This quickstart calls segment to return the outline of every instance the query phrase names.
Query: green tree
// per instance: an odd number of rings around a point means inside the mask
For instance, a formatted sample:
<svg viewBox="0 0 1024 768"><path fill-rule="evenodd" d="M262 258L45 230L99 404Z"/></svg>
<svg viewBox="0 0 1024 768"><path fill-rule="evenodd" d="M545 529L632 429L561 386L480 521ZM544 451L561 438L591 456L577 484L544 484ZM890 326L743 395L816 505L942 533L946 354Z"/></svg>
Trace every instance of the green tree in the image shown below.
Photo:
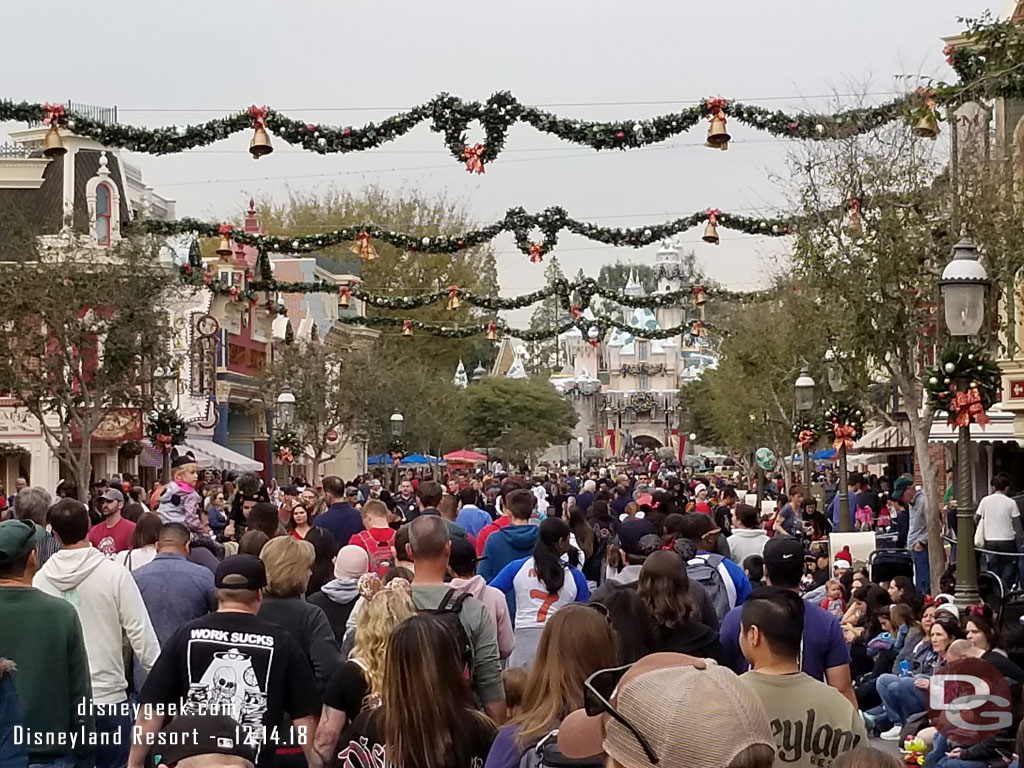
<svg viewBox="0 0 1024 768"><path fill-rule="evenodd" d="M552 338L531 342L526 342L530 371L539 373L559 370L563 361L561 357L558 338ZM529 327L531 331L545 330L556 326L569 317L559 296L553 296L538 303L531 316ZM557 258L553 254L544 268L545 285L565 277Z"/></svg>
<svg viewBox="0 0 1024 768"><path fill-rule="evenodd" d="M100 249L65 239L39 247L31 237L12 237L5 245L17 245L16 252L6 251L11 259L0 264L0 280L5 290L4 315L0 325L0 392L12 393L18 404L40 423L45 443L76 482L81 498L86 497L92 472L91 460L93 433L119 409L151 410L155 404L152 373L169 362L169 322L160 307L171 278L157 263L157 243L150 238L131 238Z"/></svg>
<svg viewBox="0 0 1024 768"><path fill-rule="evenodd" d="M467 437L473 445L498 447L507 456L519 457L540 452L552 445L565 444L570 438L578 417L571 403L561 397L546 379L540 378L517 379L488 378L464 390L464 413Z"/></svg>
<svg viewBox="0 0 1024 768"><path fill-rule="evenodd" d="M270 234L303 234L368 223L425 237L458 234L474 227L463 204L443 196L410 188L396 192L372 185L357 192L335 189L324 192L292 193L286 204L263 202L257 206L259 217ZM364 287L377 294L403 296L443 290L452 285L490 297L498 294L496 263L490 244L450 254L402 251L381 241L371 241L378 258L364 262L350 252L350 243L323 249L323 255L334 260L339 269L361 275ZM482 338L464 339L439 338L420 332L412 340L401 337L398 329L385 328L379 343L381 350L395 350L402 359L418 358L452 375L459 360L494 360L494 346ZM416 310L402 311L371 307L367 314L418 320L446 325L477 324L491 320L493 316L466 303L453 313L443 302Z"/></svg>
<svg viewBox="0 0 1024 768"><path fill-rule="evenodd" d="M938 587L944 564L936 468L927 447L933 414L925 408L918 366L938 331L934 313L938 297L936 279L950 253L951 233L942 223L949 219L951 196L929 146L924 145L902 124L861 136L807 146L791 163L795 198L799 199L808 224L797 233L793 272L809 291L818 294L828 309L822 318L828 333L852 364L875 377L881 375L896 386L908 423L927 504L932 588ZM834 212L848 207L851 198L865 201L858 216L835 217Z"/></svg>

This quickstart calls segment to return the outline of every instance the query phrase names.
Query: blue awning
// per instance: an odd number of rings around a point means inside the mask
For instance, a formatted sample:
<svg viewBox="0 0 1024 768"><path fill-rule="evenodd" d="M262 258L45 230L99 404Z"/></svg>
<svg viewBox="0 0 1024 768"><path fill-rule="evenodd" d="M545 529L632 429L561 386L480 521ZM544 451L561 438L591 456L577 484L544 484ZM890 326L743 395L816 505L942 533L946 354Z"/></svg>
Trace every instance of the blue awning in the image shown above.
<svg viewBox="0 0 1024 768"><path fill-rule="evenodd" d="M410 454L403 457L398 464L403 465L425 465L429 464L446 463L434 457L425 456L421 454ZM371 466L384 465L391 465L393 462L389 455L379 454L368 458L367 464Z"/></svg>

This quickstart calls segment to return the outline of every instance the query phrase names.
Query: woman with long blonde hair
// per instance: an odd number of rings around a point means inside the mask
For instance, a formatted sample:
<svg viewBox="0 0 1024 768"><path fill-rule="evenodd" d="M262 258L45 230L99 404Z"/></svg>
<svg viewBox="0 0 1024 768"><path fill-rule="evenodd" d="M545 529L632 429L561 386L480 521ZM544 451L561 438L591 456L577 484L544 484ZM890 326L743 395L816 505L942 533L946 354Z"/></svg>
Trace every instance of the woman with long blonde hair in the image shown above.
<svg viewBox="0 0 1024 768"><path fill-rule="evenodd" d="M532 668L529 672L522 698L508 725L501 729L488 754L485 768L516 768L524 753L559 725L568 713L583 706L584 681L596 671L619 666L616 637L603 606L593 603L568 605L551 617L545 624Z"/></svg>
<svg viewBox="0 0 1024 768"><path fill-rule="evenodd" d="M492 744L496 730L491 720L476 709L469 683L462 674L463 665L455 635L443 621L429 614L417 614L402 622L391 635L386 648L383 688L380 707L362 712L355 722L347 745L338 754L339 764L345 768L369 765L390 765L402 768L471 768L482 763Z"/></svg>
<svg viewBox="0 0 1024 768"><path fill-rule="evenodd" d="M394 630L402 621L416 614L409 581L396 577L385 586L375 573L368 573L359 578L359 594L365 601L357 619L355 644L349 659L337 666L324 693L324 705L320 723L316 731L315 748L327 764L333 756L342 730L353 721L366 706L375 702L383 693L387 642Z"/></svg>

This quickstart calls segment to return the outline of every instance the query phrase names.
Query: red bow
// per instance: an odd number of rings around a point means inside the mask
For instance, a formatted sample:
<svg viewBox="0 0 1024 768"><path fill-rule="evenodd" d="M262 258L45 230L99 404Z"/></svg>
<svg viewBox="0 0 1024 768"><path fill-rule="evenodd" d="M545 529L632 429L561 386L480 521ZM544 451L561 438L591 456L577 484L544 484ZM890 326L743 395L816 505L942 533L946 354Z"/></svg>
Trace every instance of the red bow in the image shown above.
<svg viewBox="0 0 1024 768"><path fill-rule="evenodd" d="M854 447L854 442L853 437L854 433L854 429L851 425L834 422L833 427L835 437L833 448L837 450L842 446L848 451Z"/></svg>
<svg viewBox="0 0 1024 768"><path fill-rule="evenodd" d="M239 288L236 286L231 286L229 290L230 295L235 299L237 299L239 294Z"/></svg>
<svg viewBox="0 0 1024 768"><path fill-rule="evenodd" d="M233 231L233 225L226 223L219 226L219 231L222 236L226 236L230 237Z"/></svg>
<svg viewBox="0 0 1024 768"><path fill-rule="evenodd" d="M720 116L724 121L724 111L726 103L725 99L721 97L707 99L706 108L709 116Z"/></svg>
<svg viewBox="0 0 1024 768"><path fill-rule="evenodd" d="M484 144L478 143L471 147L467 145L463 151L463 157L466 162L466 170L471 173L483 174L485 171L482 156L484 149Z"/></svg>
<svg viewBox="0 0 1024 768"><path fill-rule="evenodd" d="M63 105L46 103L43 107L45 114L43 124L47 126L61 124L66 113L66 109Z"/></svg>
<svg viewBox="0 0 1024 768"><path fill-rule="evenodd" d="M581 311L579 305L573 304L570 308L570 314L573 319L578 320L581 315Z"/></svg>
<svg viewBox="0 0 1024 768"><path fill-rule="evenodd" d="M720 210L716 208L708 208L705 212L708 218L708 222L713 226L717 225L718 218L721 214ZM701 285L701 291L703 288Z"/></svg>
<svg viewBox="0 0 1024 768"><path fill-rule="evenodd" d="M931 109L936 108L937 104L935 100L935 93L933 89L922 87L917 89L917 94L924 100L925 106Z"/></svg>
<svg viewBox="0 0 1024 768"><path fill-rule="evenodd" d="M969 426L972 421L977 424L984 430L990 420L981 401L980 391L975 387L969 388L966 392L956 391L950 405L948 424L955 429L961 426Z"/></svg>
<svg viewBox="0 0 1024 768"><path fill-rule="evenodd" d="M953 66L955 62L954 55L954 50L952 46L947 44L943 49L943 53L945 57L947 63L951 66Z"/></svg>
<svg viewBox="0 0 1024 768"><path fill-rule="evenodd" d="M162 434L156 434L155 447L161 452L166 452L170 450L172 446L173 440L172 435Z"/></svg>
<svg viewBox="0 0 1024 768"><path fill-rule="evenodd" d="M339 290L344 305L348 305L350 301L351 295L351 291L349 287L345 286L341 286Z"/></svg>
<svg viewBox="0 0 1024 768"><path fill-rule="evenodd" d="M923 603L924 607L935 605L935 600L930 594L926 594L923 599Z"/></svg>
<svg viewBox="0 0 1024 768"><path fill-rule="evenodd" d="M289 464L293 463L294 459L292 451L289 447L283 447L277 453L277 457L280 463L285 464Z"/></svg>
<svg viewBox="0 0 1024 768"><path fill-rule="evenodd" d="M802 450L809 450L817 440L817 434L812 430L808 429L804 429L799 432L798 443Z"/></svg>
<svg viewBox="0 0 1024 768"><path fill-rule="evenodd" d="M266 120L268 113L268 109L266 106L260 107L253 105L248 108L248 114L253 120L254 127L259 126L266 127Z"/></svg>
<svg viewBox="0 0 1024 768"><path fill-rule="evenodd" d="M412 326L413 328L412 321L410 320L404 320L403 323L403 331L412 331Z"/></svg>
<svg viewBox="0 0 1024 768"><path fill-rule="evenodd" d="M859 198L854 197L849 200L849 205L851 212L855 215L859 214L861 206L861 202Z"/></svg>
<svg viewBox="0 0 1024 768"><path fill-rule="evenodd" d="M986 614L986 607L982 604L977 605L973 605L968 607L968 614L971 616L980 616L984 617Z"/></svg>
<svg viewBox="0 0 1024 768"><path fill-rule="evenodd" d="M529 254L531 263L537 263L543 261L543 253L542 244L534 242L529 245Z"/></svg>

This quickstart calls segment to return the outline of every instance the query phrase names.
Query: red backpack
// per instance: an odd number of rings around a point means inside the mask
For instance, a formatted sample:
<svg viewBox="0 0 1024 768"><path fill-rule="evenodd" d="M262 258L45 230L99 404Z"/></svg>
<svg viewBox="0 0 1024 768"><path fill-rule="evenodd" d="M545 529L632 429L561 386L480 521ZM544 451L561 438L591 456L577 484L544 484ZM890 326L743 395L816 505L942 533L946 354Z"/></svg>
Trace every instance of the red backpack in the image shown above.
<svg viewBox="0 0 1024 768"><path fill-rule="evenodd" d="M395 563L390 542L376 540L369 531L365 530L359 533L359 539L369 556L369 572L374 572L382 578L390 567Z"/></svg>

